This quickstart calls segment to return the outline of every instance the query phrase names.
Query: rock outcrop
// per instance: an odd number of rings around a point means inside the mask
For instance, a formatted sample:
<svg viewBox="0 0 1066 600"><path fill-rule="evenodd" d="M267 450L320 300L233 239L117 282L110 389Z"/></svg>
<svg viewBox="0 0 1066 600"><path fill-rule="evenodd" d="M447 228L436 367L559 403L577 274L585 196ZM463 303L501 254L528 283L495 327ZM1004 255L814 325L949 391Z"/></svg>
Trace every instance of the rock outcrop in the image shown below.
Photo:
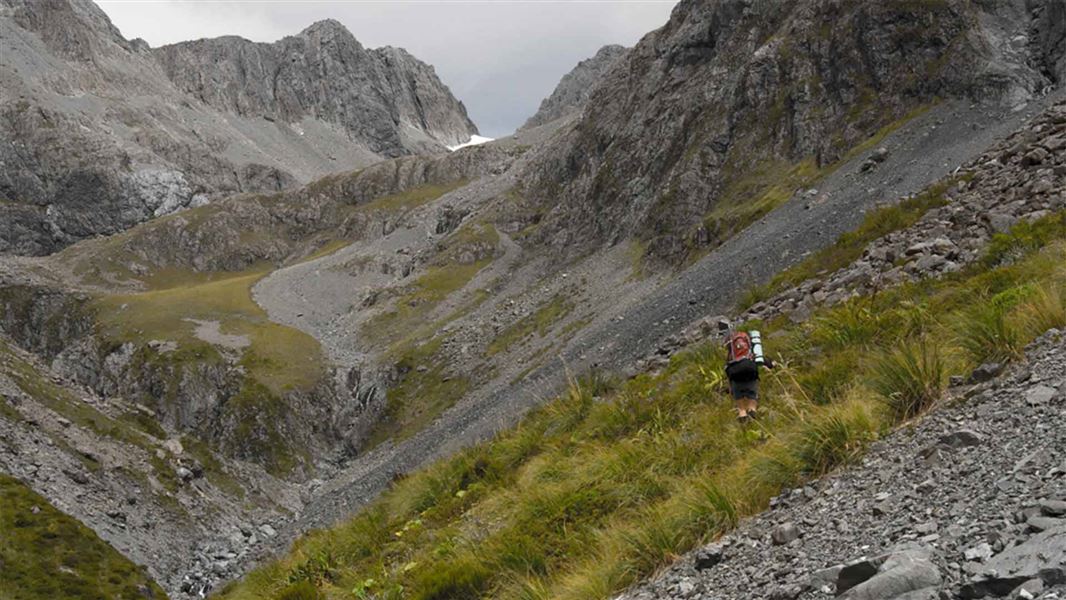
<svg viewBox="0 0 1066 600"><path fill-rule="evenodd" d="M652 256L677 259L699 246L714 243L746 223L730 223L728 211L760 200L775 185L788 186L787 177L798 168L811 172L835 162L870 135L938 97L959 96L1001 100L1018 106L1051 83L1060 66L1058 26L1050 16L1062 11L1054 2L978 2L967 0L920 3L729 1L709 2L681 1L665 26L645 37L593 90L583 115L526 176L527 184L549 211L540 239L573 252L639 235Z"/></svg>
<svg viewBox="0 0 1066 600"><path fill-rule="evenodd" d="M603 47L592 57L578 63L570 72L563 76L550 96L542 100L537 112L527 120L520 130L538 126L579 113L583 110L592 90L627 51L625 47L618 45L608 45Z"/></svg>
<svg viewBox="0 0 1066 600"><path fill-rule="evenodd" d="M331 173L362 167L388 156L445 151L446 145L467 140L476 130L462 107L429 67L398 48L364 49L341 24L325 21L274 44L256 44L237 38L204 40L152 50L142 40L126 40L91 0L3 0L0 4L0 158L0 222L0 253L46 255L83 238L114 233L156 216L199 205L234 192L268 192L288 188Z"/></svg>
<svg viewBox="0 0 1066 600"><path fill-rule="evenodd" d="M461 103L453 97L431 68L400 48L365 49L339 21L325 20L272 44L256 43L234 36L185 42L152 50L166 74L179 89L220 111L293 123L309 117L340 126L356 139L364 140L372 151L390 158L416 151L439 151L441 146L461 144L478 132Z"/></svg>

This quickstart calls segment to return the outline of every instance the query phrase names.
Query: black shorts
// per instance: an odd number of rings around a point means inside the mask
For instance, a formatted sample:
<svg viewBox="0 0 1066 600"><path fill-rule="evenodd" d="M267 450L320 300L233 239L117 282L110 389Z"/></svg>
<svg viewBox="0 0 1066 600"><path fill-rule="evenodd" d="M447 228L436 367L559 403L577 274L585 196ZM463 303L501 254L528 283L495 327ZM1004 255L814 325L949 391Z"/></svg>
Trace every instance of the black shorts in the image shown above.
<svg viewBox="0 0 1066 600"><path fill-rule="evenodd" d="M730 387L732 395L735 400L742 398L758 399L758 379L754 379L749 381L730 381Z"/></svg>

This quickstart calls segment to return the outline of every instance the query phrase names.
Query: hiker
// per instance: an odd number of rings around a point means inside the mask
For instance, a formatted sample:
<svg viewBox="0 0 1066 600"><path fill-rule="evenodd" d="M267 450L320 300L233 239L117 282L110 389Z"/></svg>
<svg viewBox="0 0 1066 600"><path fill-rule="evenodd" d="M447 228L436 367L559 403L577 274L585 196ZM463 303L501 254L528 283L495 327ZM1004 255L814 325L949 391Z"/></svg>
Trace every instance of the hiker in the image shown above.
<svg viewBox="0 0 1066 600"><path fill-rule="evenodd" d="M758 408L758 372L760 365L773 369L773 362L763 355L760 332L753 330L749 333L741 331L731 332L726 340L727 353L725 370L730 383L731 392L736 404L739 420L745 420L756 415Z"/></svg>

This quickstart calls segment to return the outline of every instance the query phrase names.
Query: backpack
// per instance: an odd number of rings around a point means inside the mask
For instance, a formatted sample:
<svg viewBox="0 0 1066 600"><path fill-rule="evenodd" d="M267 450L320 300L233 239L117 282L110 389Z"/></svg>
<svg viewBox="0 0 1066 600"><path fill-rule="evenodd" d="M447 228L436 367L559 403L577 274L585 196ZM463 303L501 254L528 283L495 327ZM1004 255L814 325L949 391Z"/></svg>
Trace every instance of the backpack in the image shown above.
<svg viewBox="0 0 1066 600"><path fill-rule="evenodd" d="M752 341L750 335L745 332L734 332L730 337L727 343L727 364L736 362L747 359L754 361L756 357L752 347Z"/></svg>
<svg viewBox="0 0 1066 600"><path fill-rule="evenodd" d="M758 370L755 353L750 335L745 332L734 332L727 340L727 355L725 371L729 379L733 381L750 381L758 378Z"/></svg>

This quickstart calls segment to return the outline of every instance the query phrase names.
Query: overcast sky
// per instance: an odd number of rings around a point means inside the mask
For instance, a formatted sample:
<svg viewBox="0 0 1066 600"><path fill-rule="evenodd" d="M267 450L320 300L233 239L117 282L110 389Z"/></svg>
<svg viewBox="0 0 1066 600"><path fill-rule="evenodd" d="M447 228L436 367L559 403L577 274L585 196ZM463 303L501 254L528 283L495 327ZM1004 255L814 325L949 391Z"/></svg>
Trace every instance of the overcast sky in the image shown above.
<svg viewBox="0 0 1066 600"><path fill-rule="evenodd" d="M154 47L185 40L234 34L256 41L270 42L295 33L317 20L332 18L344 23L365 46L374 48L386 45L401 46L435 67L439 76L465 105L483 135L498 137L512 132L537 110L540 100L551 92L558 80L579 61L592 55L604 44L617 43L632 47L645 33L664 25L676 0L410 0L406 1L320 0L96 0L127 39L142 38Z"/></svg>

